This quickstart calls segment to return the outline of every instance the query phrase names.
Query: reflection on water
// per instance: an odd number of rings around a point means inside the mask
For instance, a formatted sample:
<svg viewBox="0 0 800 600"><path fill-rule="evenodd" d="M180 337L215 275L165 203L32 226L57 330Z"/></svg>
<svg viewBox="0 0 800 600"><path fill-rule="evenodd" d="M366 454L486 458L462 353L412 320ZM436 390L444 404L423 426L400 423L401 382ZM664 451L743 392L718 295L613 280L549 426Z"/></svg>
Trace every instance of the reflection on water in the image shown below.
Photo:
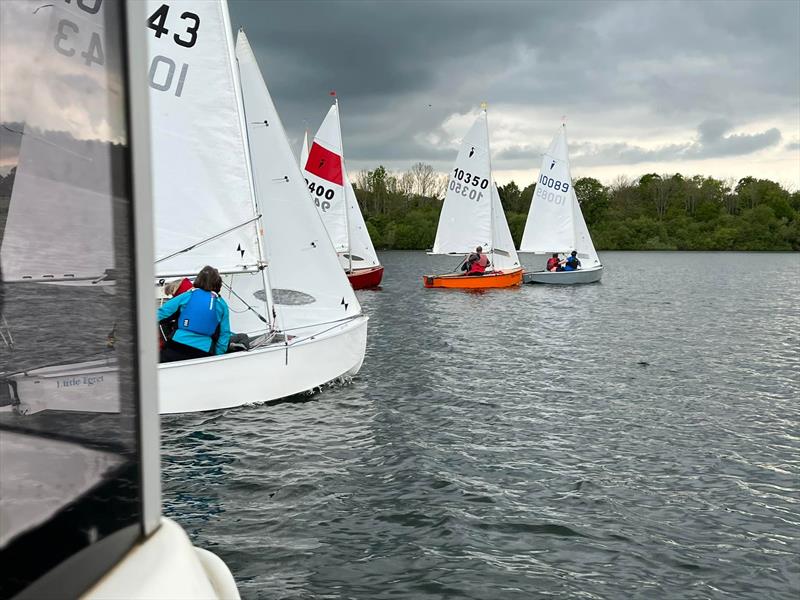
<svg viewBox="0 0 800 600"><path fill-rule="evenodd" d="M371 320L364 370L348 385L326 389L309 401L163 419L166 511L188 529L197 544L212 548L230 565L246 598L353 598L710 597L793 598L798 585L800 447L797 374L799 366L798 255L663 253L603 253L607 270L602 284L572 288L528 287L479 293L422 289L421 274L453 262L406 251L381 254L386 272L382 290L358 293Z"/></svg>

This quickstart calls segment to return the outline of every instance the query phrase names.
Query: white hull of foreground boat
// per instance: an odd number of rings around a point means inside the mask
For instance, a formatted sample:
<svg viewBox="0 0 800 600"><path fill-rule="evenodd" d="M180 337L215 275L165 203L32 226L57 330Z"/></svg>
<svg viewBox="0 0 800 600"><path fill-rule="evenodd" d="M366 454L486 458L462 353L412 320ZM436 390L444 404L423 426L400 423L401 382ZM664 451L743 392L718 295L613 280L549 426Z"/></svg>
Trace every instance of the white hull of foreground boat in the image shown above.
<svg viewBox="0 0 800 600"><path fill-rule="evenodd" d="M526 272L523 276L523 283L528 284L538 283L563 285L584 284L599 282L601 280L603 272L603 266L601 266L573 271L558 271L554 272L542 271Z"/></svg>
<svg viewBox="0 0 800 600"><path fill-rule="evenodd" d="M341 377L356 375L361 367L365 356L368 316L361 316L329 326L322 332L294 338L288 344L278 343L248 351L186 361L161 364L158 369L160 414L209 411L274 400L311 390ZM46 410L119 413L119 382L116 361L111 358L38 369L6 376L14 410L22 414L31 414ZM90 385L93 394L85 393Z"/></svg>
<svg viewBox="0 0 800 600"><path fill-rule="evenodd" d="M286 344L274 344L260 349L180 362L161 364L158 369L160 414L166 414L215 410L274 400L310 390L343 376L354 375L360 370L365 355L368 317L362 315L332 326L320 334L298 337Z"/></svg>

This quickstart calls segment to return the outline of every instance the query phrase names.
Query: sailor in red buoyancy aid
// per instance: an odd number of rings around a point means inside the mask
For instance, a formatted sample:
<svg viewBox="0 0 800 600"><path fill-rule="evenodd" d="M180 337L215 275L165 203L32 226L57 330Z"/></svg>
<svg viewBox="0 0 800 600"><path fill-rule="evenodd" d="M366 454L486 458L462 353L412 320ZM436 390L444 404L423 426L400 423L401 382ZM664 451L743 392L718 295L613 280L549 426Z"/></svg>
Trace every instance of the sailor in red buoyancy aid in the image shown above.
<svg viewBox="0 0 800 600"><path fill-rule="evenodd" d="M467 271L467 275L483 275L490 264L487 256L482 253L482 247L478 246L475 253L471 254L467 262L468 267Z"/></svg>
<svg viewBox="0 0 800 600"><path fill-rule="evenodd" d="M553 253L551 258L548 259L546 265L546 270L550 272L554 272L558 269L560 262L558 257L558 253Z"/></svg>

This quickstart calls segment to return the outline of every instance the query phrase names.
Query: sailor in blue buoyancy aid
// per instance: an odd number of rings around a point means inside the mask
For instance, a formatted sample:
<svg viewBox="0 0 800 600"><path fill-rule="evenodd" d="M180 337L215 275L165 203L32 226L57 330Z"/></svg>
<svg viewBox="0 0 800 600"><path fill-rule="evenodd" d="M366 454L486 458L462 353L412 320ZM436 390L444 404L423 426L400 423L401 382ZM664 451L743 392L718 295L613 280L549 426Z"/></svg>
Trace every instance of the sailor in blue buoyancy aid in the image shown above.
<svg viewBox="0 0 800 600"><path fill-rule="evenodd" d="M229 309L224 299L218 295L223 281L217 270L207 265L201 271L195 280L193 289L166 302L158 309L158 321L168 319L178 314L178 326L173 336L165 345L161 352L161 362L169 362L226 353L231 335L229 317Z"/></svg>
<svg viewBox="0 0 800 600"><path fill-rule="evenodd" d="M573 250L570 255L566 260L564 267L564 271L573 271L579 269L581 265L580 261L577 257L577 251Z"/></svg>

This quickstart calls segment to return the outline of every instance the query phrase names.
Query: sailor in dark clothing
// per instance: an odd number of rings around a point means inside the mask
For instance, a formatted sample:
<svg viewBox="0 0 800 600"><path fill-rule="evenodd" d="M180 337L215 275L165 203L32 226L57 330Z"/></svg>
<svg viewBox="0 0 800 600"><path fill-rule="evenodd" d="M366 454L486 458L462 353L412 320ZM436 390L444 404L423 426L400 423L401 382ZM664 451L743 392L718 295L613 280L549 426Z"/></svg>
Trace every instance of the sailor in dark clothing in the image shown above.
<svg viewBox="0 0 800 600"><path fill-rule="evenodd" d="M570 255L566 260L564 267L564 271L574 271L579 269L581 265L580 261L577 257L577 251L573 250Z"/></svg>

